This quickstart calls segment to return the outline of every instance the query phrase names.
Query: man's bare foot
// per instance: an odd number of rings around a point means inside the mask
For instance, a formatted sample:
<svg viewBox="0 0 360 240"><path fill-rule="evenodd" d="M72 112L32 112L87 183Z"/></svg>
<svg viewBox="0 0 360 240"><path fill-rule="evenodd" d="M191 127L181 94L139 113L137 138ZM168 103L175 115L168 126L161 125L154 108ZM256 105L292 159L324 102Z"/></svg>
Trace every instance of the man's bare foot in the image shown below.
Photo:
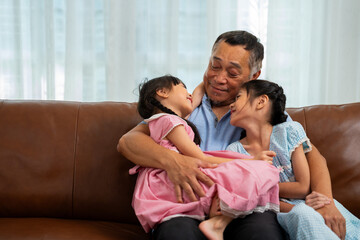
<svg viewBox="0 0 360 240"><path fill-rule="evenodd" d="M232 218L225 216L221 215L223 216L216 216L209 219L200 223L199 227L200 229L209 240L223 240L223 233L227 225L231 222Z"/></svg>

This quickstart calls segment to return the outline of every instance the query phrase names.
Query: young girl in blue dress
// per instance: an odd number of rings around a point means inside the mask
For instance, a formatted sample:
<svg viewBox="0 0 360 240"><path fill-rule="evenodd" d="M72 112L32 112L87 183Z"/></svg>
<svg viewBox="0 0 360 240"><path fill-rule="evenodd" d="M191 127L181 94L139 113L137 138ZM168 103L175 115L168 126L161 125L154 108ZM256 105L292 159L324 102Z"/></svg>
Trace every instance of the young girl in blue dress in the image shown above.
<svg viewBox="0 0 360 240"><path fill-rule="evenodd" d="M281 87L274 83L263 80L253 80L244 84L231 107L231 119L230 123L235 126L243 128L246 132L246 136L240 140L229 145L227 150L255 156L262 153L274 159L272 164L280 170L280 181L279 185L280 205L280 211L283 212L278 214L278 220L281 225L289 235L290 239L339 239L337 235L326 225L322 216L314 209L305 204L304 198L310 193L310 170L304 153L311 151L311 144L303 128L300 123L293 121L286 121L285 106L286 98ZM346 240L351 239L360 239L360 221L340 204L334 199L335 204L346 220ZM270 150L270 152L262 152L265 150ZM325 205L330 199L324 201Z"/></svg>

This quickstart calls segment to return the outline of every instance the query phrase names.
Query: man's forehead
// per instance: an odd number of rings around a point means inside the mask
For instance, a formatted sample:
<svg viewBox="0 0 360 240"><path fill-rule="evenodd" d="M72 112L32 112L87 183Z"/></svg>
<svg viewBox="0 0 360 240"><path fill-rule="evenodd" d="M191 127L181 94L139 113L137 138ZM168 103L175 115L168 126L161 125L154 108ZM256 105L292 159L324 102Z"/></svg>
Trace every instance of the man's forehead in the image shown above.
<svg viewBox="0 0 360 240"><path fill-rule="evenodd" d="M241 66L238 62L234 61L230 61L229 63L235 67L241 69ZM222 62L222 58L215 56L213 56L213 59L218 61Z"/></svg>
<svg viewBox="0 0 360 240"><path fill-rule="evenodd" d="M216 52L220 49L227 48L232 48L234 51L234 48L242 49L247 52L251 52L250 51L246 49L246 45L243 45L239 44L233 45L228 43L223 40L224 41L219 42L214 46L212 50L212 54Z"/></svg>
<svg viewBox="0 0 360 240"><path fill-rule="evenodd" d="M221 43L216 47L212 53L211 60L223 61L227 61L236 67L241 67L242 62L243 63L248 63L250 56L250 51L246 50L244 45L234 45L234 46L224 42L225 43Z"/></svg>

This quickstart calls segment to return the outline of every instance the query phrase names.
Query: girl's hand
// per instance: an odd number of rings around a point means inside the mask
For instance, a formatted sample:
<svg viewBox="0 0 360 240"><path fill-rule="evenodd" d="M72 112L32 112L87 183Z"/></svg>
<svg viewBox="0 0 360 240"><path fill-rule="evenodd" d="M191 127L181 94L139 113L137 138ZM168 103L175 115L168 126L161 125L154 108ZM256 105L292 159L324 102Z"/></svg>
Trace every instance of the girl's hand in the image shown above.
<svg viewBox="0 0 360 240"><path fill-rule="evenodd" d="M307 195L305 199L305 203L309 206L315 209L316 210L325 206L331 203L331 199L324 195L320 193L313 191L311 194Z"/></svg>
<svg viewBox="0 0 360 240"><path fill-rule="evenodd" d="M268 151L262 151L257 154L254 156L254 160L262 160L268 162L269 164L273 164L273 157L277 156L275 155L277 154L273 151L266 150Z"/></svg>

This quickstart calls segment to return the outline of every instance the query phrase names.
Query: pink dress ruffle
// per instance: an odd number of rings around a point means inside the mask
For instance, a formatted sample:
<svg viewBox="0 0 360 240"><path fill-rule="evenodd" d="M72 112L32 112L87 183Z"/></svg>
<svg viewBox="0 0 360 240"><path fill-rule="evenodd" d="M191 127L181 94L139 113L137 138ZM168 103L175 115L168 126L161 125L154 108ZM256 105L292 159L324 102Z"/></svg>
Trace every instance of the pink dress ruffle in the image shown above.
<svg viewBox="0 0 360 240"><path fill-rule="evenodd" d="M209 151L204 153L214 156L236 159L228 162L219 164L216 168L199 168L216 183L210 187L200 183L207 196L201 197L199 201L192 202L183 191L183 203L178 203L175 195L174 186L167 176L166 171L160 169L150 168L145 168L137 166L131 169L129 174L134 174L138 171L138 176L133 197L132 205L139 220L145 231L148 232L162 222L178 216L184 216L202 220L208 215L213 196L217 194L220 200L220 207L223 214L234 218L245 216L254 212L263 212L269 210L279 212L279 190L278 186L279 178L279 173L278 169L264 161L256 160L238 160L250 157L239 153L227 151ZM165 114L153 119L150 119L149 124L150 132L157 131L156 127L163 129L170 118L171 125L181 124L185 126L186 130L192 132L191 128L182 119L172 115ZM167 134L169 131L160 130ZM162 141L164 136L160 134ZM166 144L170 144L167 140Z"/></svg>

